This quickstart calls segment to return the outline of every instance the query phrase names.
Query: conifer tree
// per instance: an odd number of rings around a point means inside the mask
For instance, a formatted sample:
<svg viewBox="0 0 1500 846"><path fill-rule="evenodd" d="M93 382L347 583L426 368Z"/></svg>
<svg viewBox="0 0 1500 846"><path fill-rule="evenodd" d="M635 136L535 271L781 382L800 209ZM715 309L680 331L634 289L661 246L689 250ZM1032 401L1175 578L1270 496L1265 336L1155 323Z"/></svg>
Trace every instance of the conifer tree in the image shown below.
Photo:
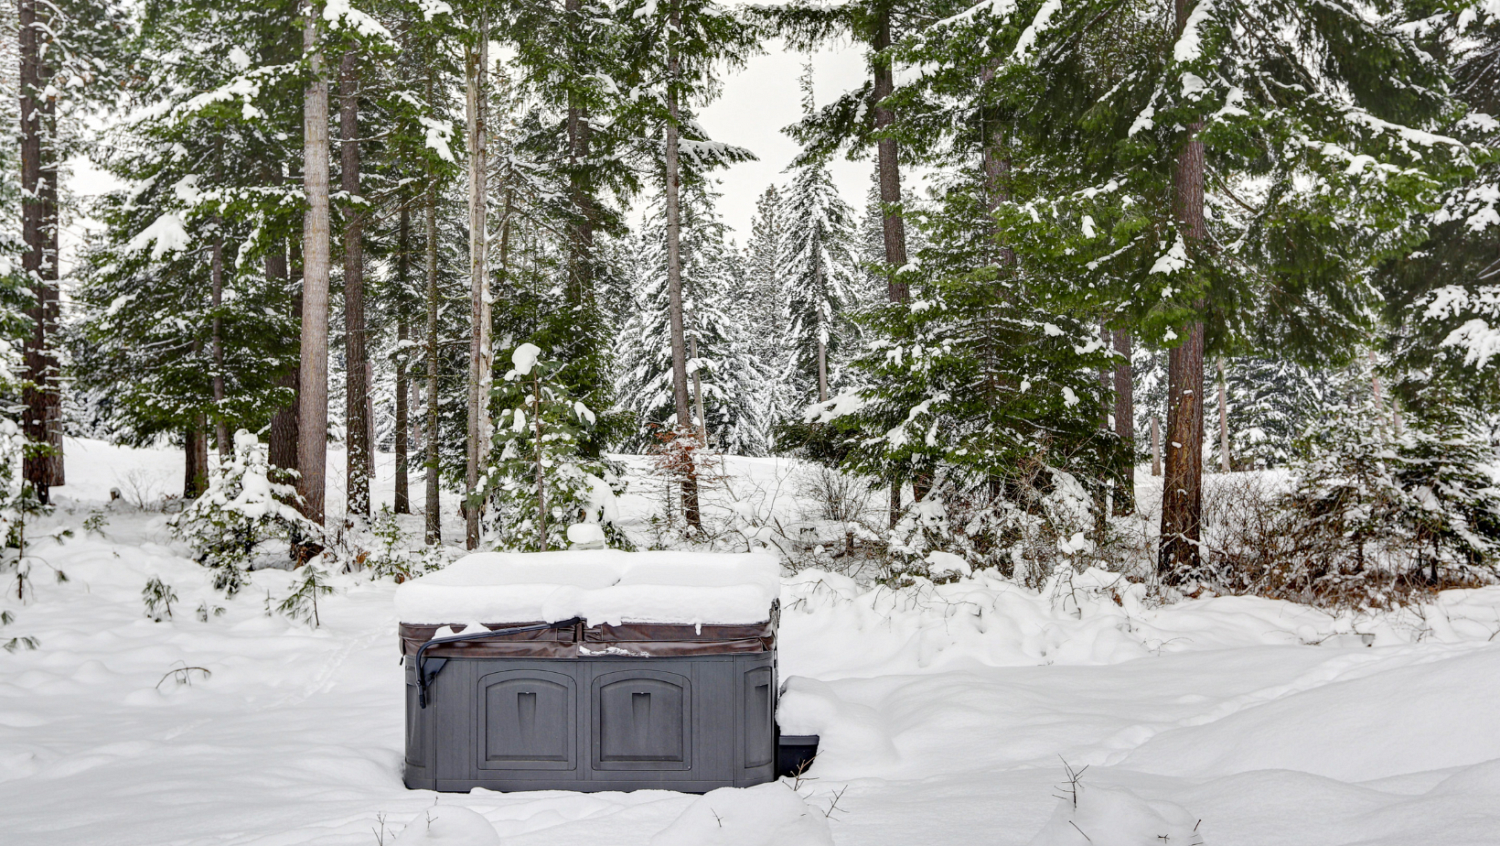
<svg viewBox="0 0 1500 846"><path fill-rule="evenodd" d="M1458 12L1434 16L1441 23L1423 45L1452 68L1456 93L1466 110L1451 129L1474 150L1474 168L1448 187L1438 201L1437 208L1416 221L1427 226L1427 238L1380 268L1378 274L1394 369L1393 393L1400 406L1420 417L1443 417L1455 404L1485 416L1500 408L1500 387L1492 376L1496 353L1500 348L1500 158L1500 68L1500 12L1482 2L1464 4Z"/></svg>
<svg viewBox="0 0 1500 846"><path fill-rule="evenodd" d="M749 333L752 327L739 320L729 309L735 290L735 253L725 240L725 226L712 208L712 196L696 185L685 193L682 208L683 238L681 244L684 338L698 351L692 360L704 417L692 414L688 432L707 431L711 444L732 453L761 454L765 451L768 423L758 415L757 394L769 375L753 354ZM671 310L663 232L666 225L663 204L654 203L644 229L646 246L637 287L642 293L638 308L621 332L619 402L635 415L639 427L631 445L645 448L659 433L672 430L676 413L671 352Z"/></svg>
<svg viewBox="0 0 1500 846"><path fill-rule="evenodd" d="M206 429L260 428L289 397L279 383L295 354L286 285L260 271L261 258L276 254L290 227L291 187L266 177L266 162L289 159L287 112L295 82L280 59L290 9L180 4L150 17L139 36L135 61L151 84L138 87L126 105L151 105L139 119L112 131L109 169L130 187L105 197L94 214L108 224L105 234L85 249L75 296L85 309L72 341L75 380L85 390L110 390L112 423L126 441L140 443L164 434L180 434L188 455L185 495L196 495L208 477ZM222 436L220 455L230 446Z"/></svg>
<svg viewBox="0 0 1500 846"><path fill-rule="evenodd" d="M1110 324L1171 349L1166 468L1160 571L1167 580L1189 578L1199 562L1205 353L1272 346L1288 354L1343 358L1367 328L1373 292L1360 270L1413 235L1408 217L1433 185L1425 171L1460 153L1457 142L1431 132L1446 106L1442 69L1413 42L1400 6L1379 17L1357 4L1291 0L1245 5L1182 1L1174 4L1020 4L1007 8L980 6L955 23L1001 34L1006 44L978 55L998 56L991 79L1008 94L1014 129L1052 157L1039 169L1064 176L1045 202L1000 204L1002 237L1012 242L1050 245L1021 259L1060 280L1072 280L1071 295L1110 315Z"/></svg>
<svg viewBox="0 0 1500 846"><path fill-rule="evenodd" d="M588 523L598 527L600 535L617 545L625 542L615 525L614 492L606 479L612 475L603 463L582 455L582 431L596 424L596 414L571 394L560 378L562 369L557 362L545 359L537 346L523 342L511 354L512 365L496 388L496 403L499 408L494 448L479 494L493 503L492 540L502 549L541 551L567 549L573 524Z"/></svg>
<svg viewBox="0 0 1500 846"><path fill-rule="evenodd" d="M683 225L681 204L683 189L713 167L748 156L748 152L709 140L692 118L692 110L717 94L716 76L722 67L740 65L757 45L757 31L736 12L708 0L648 0L644 4L627 3L618 11L631 23L626 59L637 98L633 109L649 135L661 131L661 186L663 195L666 286L672 370L672 393L678 437L690 436L694 428L689 393L689 342L685 331L682 242ZM696 476L691 471L682 484L683 508L689 524L696 529L701 527Z"/></svg>
<svg viewBox="0 0 1500 846"><path fill-rule="evenodd" d="M784 225L775 271L791 354L791 393L805 401L827 402L835 375L829 371L838 357L845 311L853 304L854 288L859 271L855 257L855 219L853 209L841 199L824 162L811 158L797 165L778 214ZM815 112L810 63L801 80L805 115Z"/></svg>

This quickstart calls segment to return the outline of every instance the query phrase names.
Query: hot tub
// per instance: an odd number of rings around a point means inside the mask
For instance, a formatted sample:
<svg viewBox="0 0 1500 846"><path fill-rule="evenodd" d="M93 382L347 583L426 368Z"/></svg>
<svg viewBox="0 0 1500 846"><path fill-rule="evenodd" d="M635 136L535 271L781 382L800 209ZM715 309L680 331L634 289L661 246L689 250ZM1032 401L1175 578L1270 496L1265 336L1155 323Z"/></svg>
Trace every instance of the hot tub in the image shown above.
<svg viewBox="0 0 1500 846"><path fill-rule="evenodd" d="M774 715L777 696L776 635L780 566L772 555L599 551L523 554L481 553L464 557L446 569L399 586L396 597L406 675L406 786L441 791L570 789L579 791L661 789L697 792L759 784L777 777L778 750Z"/></svg>

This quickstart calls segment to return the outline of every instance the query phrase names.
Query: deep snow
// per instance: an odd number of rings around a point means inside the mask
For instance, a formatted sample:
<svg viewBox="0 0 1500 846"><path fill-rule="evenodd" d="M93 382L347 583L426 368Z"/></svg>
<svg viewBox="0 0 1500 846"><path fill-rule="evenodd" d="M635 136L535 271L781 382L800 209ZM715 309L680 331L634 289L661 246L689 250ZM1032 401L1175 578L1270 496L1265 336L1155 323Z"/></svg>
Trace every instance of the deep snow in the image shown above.
<svg viewBox="0 0 1500 846"><path fill-rule="evenodd" d="M77 526L94 509L107 514L102 535L86 533L36 551L70 580L56 584L37 566L34 601L2 600L15 619L0 635L38 637L40 649L0 654L0 842L7 844L367 844L400 842L475 843L472 814L433 814L433 808L466 808L484 817L506 845L736 843L718 821L751 835L785 826L785 844L823 842L817 814L838 846L933 844L1177 843L1188 818L1205 844L1336 846L1340 844L1495 844L1500 837L1500 588L1450 592L1420 610L1355 619L1275 601L1222 597L1155 608L1140 589L1092 571L1038 593L986 576L904 591L864 590L843 577L808 571L784 581L781 673L792 680L784 706L788 723L824 734L823 754L792 796L697 797L654 791L626 794L442 794L407 790L401 785L402 697L392 585L348 575L321 605L321 629L264 615L265 599L289 593L290 573L259 570L242 596L225 602L167 534L162 515L103 500L128 474L155 474L163 491L179 483L180 455L69 441L68 504L48 524ZM176 589L173 619L156 624L144 616L140 591L153 574ZM731 476L778 485L789 471L774 461L730 461ZM1083 771L1079 808L1071 809L1064 765ZM1177 827L1167 842L1145 832L1162 823Z"/></svg>

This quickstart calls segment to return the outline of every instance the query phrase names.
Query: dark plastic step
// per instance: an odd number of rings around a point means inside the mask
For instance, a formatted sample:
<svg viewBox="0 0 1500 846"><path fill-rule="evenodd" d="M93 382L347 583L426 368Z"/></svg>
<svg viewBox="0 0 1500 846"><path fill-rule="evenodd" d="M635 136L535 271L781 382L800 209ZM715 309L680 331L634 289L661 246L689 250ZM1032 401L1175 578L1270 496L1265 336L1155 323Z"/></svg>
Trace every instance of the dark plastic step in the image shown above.
<svg viewBox="0 0 1500 846"><path fill-rule="evenodd" d="M777 770L777 777L795 777L804 773L818 754L819 735L780 735L778 739Z"/></svg>

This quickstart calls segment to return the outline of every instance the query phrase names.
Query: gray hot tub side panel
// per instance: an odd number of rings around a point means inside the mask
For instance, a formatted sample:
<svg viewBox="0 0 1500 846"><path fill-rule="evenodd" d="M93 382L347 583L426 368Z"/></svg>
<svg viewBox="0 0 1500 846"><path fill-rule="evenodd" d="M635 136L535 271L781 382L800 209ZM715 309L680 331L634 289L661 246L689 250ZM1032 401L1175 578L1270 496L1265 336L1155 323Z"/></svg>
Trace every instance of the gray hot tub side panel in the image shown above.
<svg viewBox="0 0 1500 846"><path fill-rule="evenodd" d="M776 760L774 717L776 685L774 652L709 656L640 658L604 656L570 659L451 658L429 687L428 708L418 708L414 660L407 658L407 754L404 780L408 787L443 791L568 789L581 791L659 789L702 792L724 786L749 786L774 780Z"/></svg>

